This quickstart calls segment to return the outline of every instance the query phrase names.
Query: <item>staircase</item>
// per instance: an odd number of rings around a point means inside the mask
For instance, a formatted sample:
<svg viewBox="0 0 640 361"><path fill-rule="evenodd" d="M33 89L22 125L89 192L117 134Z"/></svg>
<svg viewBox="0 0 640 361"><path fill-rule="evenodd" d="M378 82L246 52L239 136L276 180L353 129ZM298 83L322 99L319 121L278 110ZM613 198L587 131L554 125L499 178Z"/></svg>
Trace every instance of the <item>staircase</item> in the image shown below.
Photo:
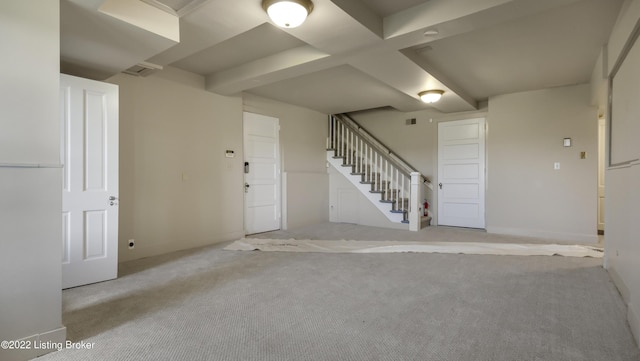
<svg viewBox="0 0 640 361"><path fill-rule="evenodd" d="M410 230L417 231L425 224L430 224L431 217L423 216L424 185L432 189L430 183L418 172L400 157L385 146L365 130L356 122L345 114L329 115L328 124L327 153L327 161L339 172L343 175L392 222L408 224Z"/></svg>

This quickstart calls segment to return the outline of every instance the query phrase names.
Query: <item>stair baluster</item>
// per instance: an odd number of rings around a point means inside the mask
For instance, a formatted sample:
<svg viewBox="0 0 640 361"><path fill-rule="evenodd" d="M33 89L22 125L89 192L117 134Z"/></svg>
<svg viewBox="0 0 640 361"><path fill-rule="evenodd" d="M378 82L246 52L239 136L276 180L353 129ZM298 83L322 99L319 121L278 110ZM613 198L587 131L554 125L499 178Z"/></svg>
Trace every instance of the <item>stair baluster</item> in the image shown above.
<svg viewBox="0 0 640 361"><path fill-rule="evenodd" d="M409 213L419 211L410 205L422 204L421 186L412 187L413 182L410 176L417 176L415 185L419 179L424 179L419 174L358 125L355 121L343 115L329 116L327 147L333 154L331 163L337 166L335 162L340 162L343 169L349 168L349 176L360 176L360 183L369 187L369 193L379 193L379 202L391 204L391 213L402 213L402 222L409 223L411 231L420 229L419 220L415 222L416 215L409 217Z"/></svg>

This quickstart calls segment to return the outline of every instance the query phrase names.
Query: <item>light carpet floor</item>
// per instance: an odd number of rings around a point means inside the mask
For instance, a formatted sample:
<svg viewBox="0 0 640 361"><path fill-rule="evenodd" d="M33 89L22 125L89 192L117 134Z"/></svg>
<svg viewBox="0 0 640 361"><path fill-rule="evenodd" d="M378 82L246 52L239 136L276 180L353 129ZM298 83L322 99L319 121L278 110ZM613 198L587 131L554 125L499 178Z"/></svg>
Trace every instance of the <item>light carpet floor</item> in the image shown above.
<svg viewBox="0 0 640 361"><path fill-rule="evenodd" d="M93 350L64 350L43 356L39 360L349 360L577 360L640 360L640 351L635 344L625 318L625 306L599 259L544 256L500 256L402 253L388 254L339 254L224 251L224 244L123 263L117 280L63 291L63 323L67 326L69 340L95 342ZM298 232L307 234L316 232L325 240L335 228L321 234L320 230L307 228ZM491 236L470 232L479 235L475 240L486 242ZM276 234L265 234L265 238L277 238ZM340 238L355 238L344 234Z"/></svg>

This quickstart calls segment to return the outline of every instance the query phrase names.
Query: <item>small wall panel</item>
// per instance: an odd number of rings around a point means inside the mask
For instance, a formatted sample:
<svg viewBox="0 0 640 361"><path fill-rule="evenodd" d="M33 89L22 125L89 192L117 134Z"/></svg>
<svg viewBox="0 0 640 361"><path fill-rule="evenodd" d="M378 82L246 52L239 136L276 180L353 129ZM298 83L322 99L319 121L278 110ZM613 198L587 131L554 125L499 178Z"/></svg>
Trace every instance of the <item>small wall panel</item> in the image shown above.
<svg viewBox="0 0 640 361"><path fill-rule="evenodd" d="M84 147L85 153L85 190L105 190L106 186L106 98L104 93L85 91L85 113L84 117L85 141Z"/></svg>
<svg viewBox="0 0 640 361"><path fill-rule="evenodd" d="M71 237L71 228L70 230L71 225L70 220L71 222L70 212L62 212L62 240L63 244L62 251L62 263L67 265L70 261Z"/></svg>
<svg viewBox="0 0 640 361"><path fill-rule="evenodd" d="M85 251L85 260L87 260L106 257L106 211L102 210L97 211L84 211L85 227L85 232L84 239L85 243L84 247Z"/></svg>

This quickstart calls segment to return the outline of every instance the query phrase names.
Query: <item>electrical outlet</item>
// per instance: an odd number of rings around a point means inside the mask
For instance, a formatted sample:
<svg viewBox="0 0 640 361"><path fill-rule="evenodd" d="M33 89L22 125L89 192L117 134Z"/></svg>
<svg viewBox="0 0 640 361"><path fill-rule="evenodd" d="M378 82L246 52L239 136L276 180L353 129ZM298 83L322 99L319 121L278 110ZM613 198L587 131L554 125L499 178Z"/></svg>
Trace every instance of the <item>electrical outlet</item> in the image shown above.
<svg viewBox="0 0 640 361"><path fill-rule="evenodd" d="M130 249L134 249L135 245L135 241L134 239L130 239L128 242L128 248Z"/></svg>

